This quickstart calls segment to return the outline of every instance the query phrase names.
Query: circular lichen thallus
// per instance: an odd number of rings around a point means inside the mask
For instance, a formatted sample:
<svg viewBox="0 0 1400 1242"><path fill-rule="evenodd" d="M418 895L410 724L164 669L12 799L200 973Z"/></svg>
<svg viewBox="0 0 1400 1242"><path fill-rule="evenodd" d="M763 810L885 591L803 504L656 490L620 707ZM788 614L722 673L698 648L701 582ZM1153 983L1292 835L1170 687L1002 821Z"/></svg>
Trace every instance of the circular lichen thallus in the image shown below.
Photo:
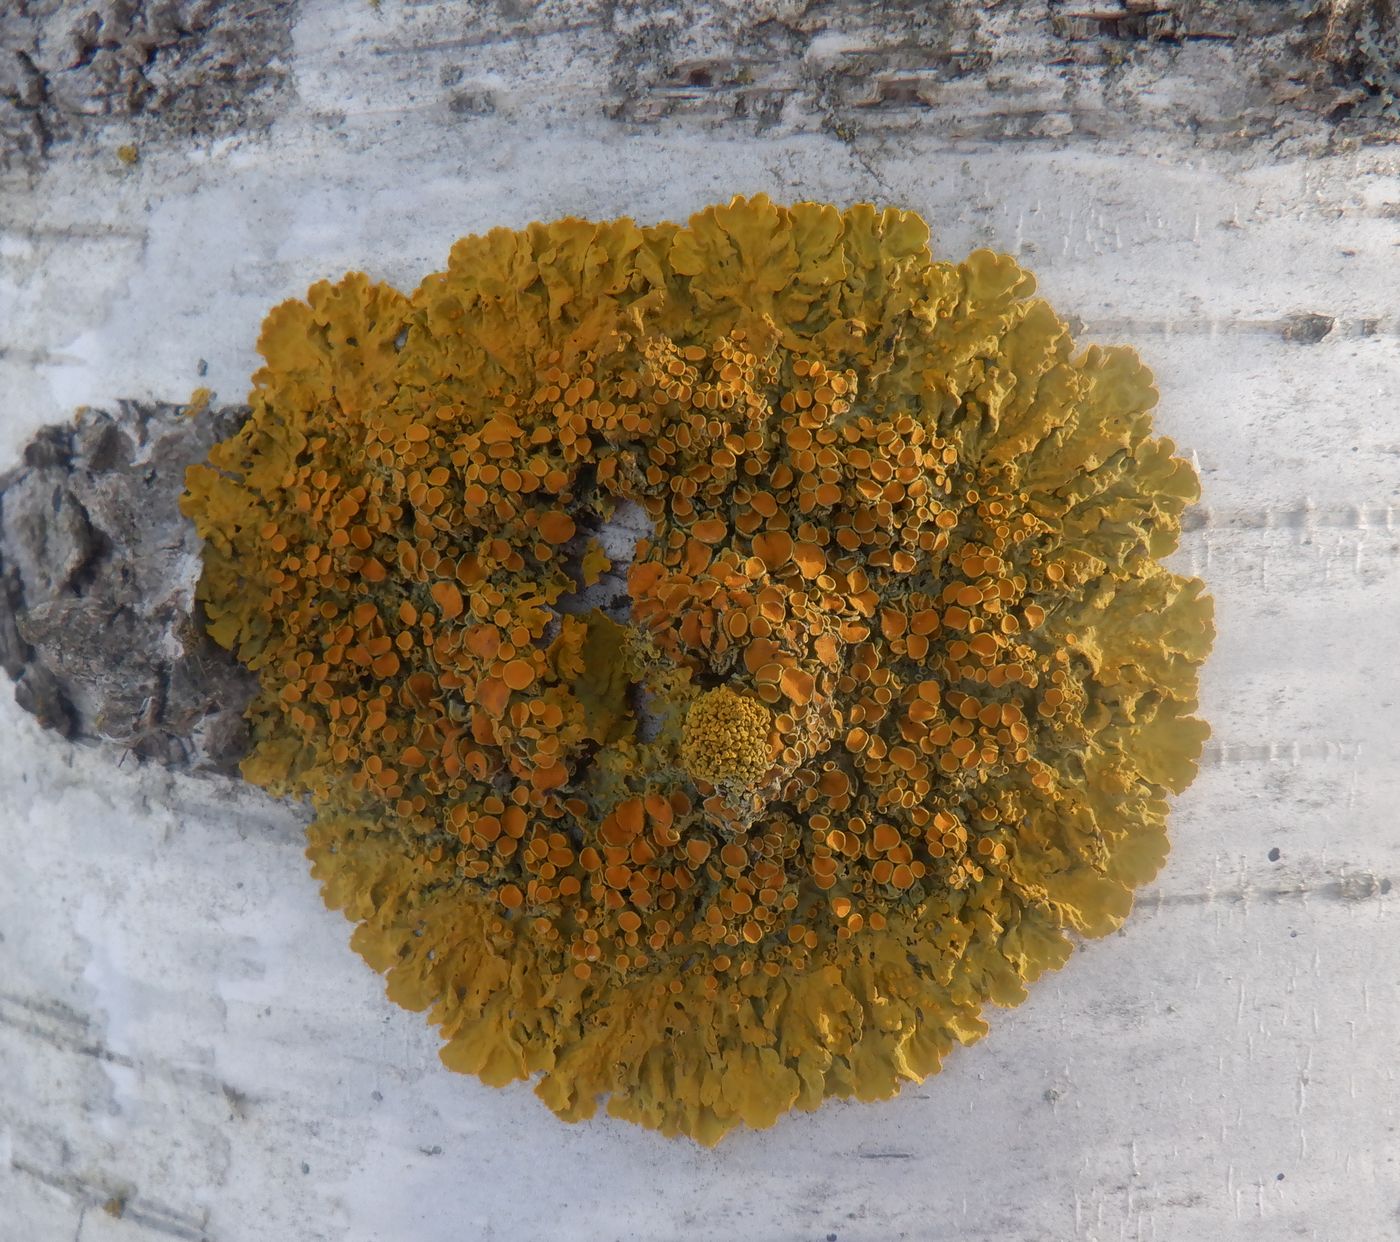
<svg viewBox="0 0 1400 1242"><path fill-rule="evenodd" d="M1165 857L1167 796L1190 783L1206 728L1196 717L1196 672L1213 635L1202 584L1162 569L1197 481L1168 441L1151 436L1152 380L1129 349L1074 350L1067 331L1012 260L983 250L956 264L931 259L926 225L911 212L771 203L761 197L705 210L684 226L566 220L464 239L410 297L354 273L270 312L246 425L190 472L184 504L206 542L200 594L214 636L260 675L247 779L314 802L308 852L328 903L359 924L352 943L388 980L389 996L442 1026L445 1063L493 1084L538 1075L537 1091L562 1118L586 1118L604 1096L612 1114L705 1142L834 1096L883 1097L937 1069L945 1052L982 1035L984 1003L1011 1004L1082 935L1112 931ZM626 564L612 565L601 541L622 505L640 507L651 527Z"/></svg>

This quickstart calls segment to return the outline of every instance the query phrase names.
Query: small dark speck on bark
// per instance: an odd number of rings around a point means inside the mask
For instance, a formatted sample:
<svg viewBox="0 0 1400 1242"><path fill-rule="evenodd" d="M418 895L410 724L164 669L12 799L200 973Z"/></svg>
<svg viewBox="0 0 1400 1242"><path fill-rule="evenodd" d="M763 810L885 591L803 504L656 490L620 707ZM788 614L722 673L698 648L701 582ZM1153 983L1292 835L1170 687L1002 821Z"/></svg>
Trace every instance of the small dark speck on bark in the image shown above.
<svg viewBox="0 0 1400 1242"><path fill-rule="evenodd" d="M1323 340L1332 330L1335 324L1334 317L1318 314L1298 314L1290 317L1281 331L1283 339L1291 342L1303 344L1315 344Z"/></svg>

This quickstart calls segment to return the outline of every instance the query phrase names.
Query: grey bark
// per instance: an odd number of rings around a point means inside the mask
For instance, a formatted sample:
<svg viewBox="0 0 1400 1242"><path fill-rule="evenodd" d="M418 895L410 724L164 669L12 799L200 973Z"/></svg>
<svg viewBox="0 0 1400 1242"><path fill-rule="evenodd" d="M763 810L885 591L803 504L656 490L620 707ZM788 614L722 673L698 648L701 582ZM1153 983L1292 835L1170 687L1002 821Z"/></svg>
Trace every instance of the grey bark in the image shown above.
<svg viewBox="0 0 1400 1242"><path fill-rule="evenodd" d="M463 118L509 108L488 80L476 82L482 51L567 35L600 74L596 88L559 105L638 125L685 118L748 126L757 132L823 128L845 139L914 125L942 129L949 138L1062 138L1070 132L1134 143L1150 133L1189 134L1199 145L1240 149L1260 143L1320 150L1351 142L1393 141L1400 116L1400 19L1395 0L1107 0L1095 4L1040 0L930 4L923 0L714 0L692 4L605 0L567 4L499 0L459 5L446 32L457 52L438 83L447 115ZM288 67L297 4L290 0L138 0L16 0L0 7L0 167L41 168L59 143L136 147L147 142L201 145L217 135L255 131L277 113L294 87Z"/></svg>
<svg viewBox="0 0 1400 1242"><path fill-rule="evenodd" d="M115 413L86 409L71 426L47 426L28 444L22 466L0 477L0 664L15 681L15 699L45 725L77 741L106 741L175 769L232 772L247 745L242 713L253 691L251 676L206 637L193 599L201 554L192 524L177 511L186 466L204 458L213 442L234 430L245 412L232 406L190 417L183 406L122 402Z"/></svg>

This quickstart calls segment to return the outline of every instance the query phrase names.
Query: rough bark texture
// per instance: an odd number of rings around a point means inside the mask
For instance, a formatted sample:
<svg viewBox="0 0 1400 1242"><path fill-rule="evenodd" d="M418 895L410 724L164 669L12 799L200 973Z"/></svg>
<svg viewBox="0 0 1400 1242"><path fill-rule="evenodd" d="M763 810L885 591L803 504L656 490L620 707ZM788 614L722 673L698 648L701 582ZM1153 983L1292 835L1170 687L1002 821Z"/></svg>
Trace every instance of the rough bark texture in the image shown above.
<svg viewBox="0 0 1400 1242"><path fill-rule="evenodd" d="M15 700L44 724L76 741L108 741L175 769L235 773L246 742L242 713L253 691L250 677L206 636L194 612L193 591L199 570L199 541L176 507L186 465L204 459L212 442L234 430L243 412L231 407L189 418L188 406L122 402L115 413L86 409L71 427L47 426L27 445L22 466L0 477L0 665L15 680Z"/></svg>
<svg viewBox="0 0 1400 1242"><path fill-rule="evenodd" d="M1238 147L1257 142L1325 148L1341 142L1392 140L1400 113L1400 37L1395 0L1285 0L1267 5L1206 0L1107 0L1100 4L1012 0L989 4L929 4L924 0L721 0L696 6L620 0L575 4L499 1L454 9L443 33L458 53L439 73L441 98L452 115L479 115L510 106L497 89L492 50L567 35L603 70L588 91L561 102L563 107L645 125L676 117L745 124L760 132L821 127L845 137L936 123L951 138L1059 138L1073 131L1104 137L1187 131L1204 145ZM0 13L0 166L40 167L55 144L75 139L122 149L133 160L142 141L199 140L254 128L271 116L288 85L289 34L297 6L287 0L106 0L90 5L51 0L20 0ZM412 13L400 35L433 20ZM1175 90L1184 73L1194 76L1190 92Z"/></svg>
<svg viewBox="0 0 1400 1242"><path fill-rule="evenodd" d="M1019 0L982 5L893 0L870 4L841 0L776 3L707 5L701 20L675 6L603 5L597 22L614 40L611 114L642 122L678 115L749 121L761 130L813 116L839 134L920 125L934 119L951 138L1061 137L1073 131L1102 137L1188 131L1205 145L1239 147L1261 141L1390 140L1400 91L1400 39L1393 0L1287 0L1263 5L1212 0L1108 0L1104 4ZM1190 94L1177 92L1177 82L1188 72L1195 80Z"/></svg>
<svg viewBox="0 0 1400 1242"><path fill-rule="evenodd" d="M284 0L105 0L90 5L62 0L15 0L0 7L0 170L13 163L40 165L54 145L80 136L97 137L114 122L153 117L165 133L197 139L244 129L266 115L266 108L286 85L292 5Z"/></svg>

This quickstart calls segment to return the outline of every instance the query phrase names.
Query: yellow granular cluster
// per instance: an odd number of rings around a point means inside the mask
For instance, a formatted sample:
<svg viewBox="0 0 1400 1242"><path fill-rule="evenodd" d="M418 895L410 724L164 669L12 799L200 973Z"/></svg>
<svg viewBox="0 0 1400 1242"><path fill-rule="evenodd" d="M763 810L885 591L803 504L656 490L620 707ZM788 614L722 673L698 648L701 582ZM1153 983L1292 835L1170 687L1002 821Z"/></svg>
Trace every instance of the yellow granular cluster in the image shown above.
<svg viewBox="0 0 1400 1242"><path fill-rule="evenodd" d="M707 209L684 226L565 220L464 239L410 297L355 273L271 311L245 427L190 472L184 504L206 542L200 596L214 636L260 674L247 778L314 803L308 853L328 903L358 923L352 945L387 976L390 996L442 1026L445 1063L495 1084L539 1074L538 1093L565 1119L588 1117L604 1095L613 1114L705 1142L834 1096L885 1097L985 1031L981 1006L1019 1002L1027 982L1067 959L1070 932L1100 936L1117 927L1166 854L1167 795L1187 787L1207 729L1196 717L1196 673L1213 636L1203 585L1162 569L1198 483L1168 441L1151 436L1152 379L1129 349L1081 350L1014 261L983 250L956 264L931 259L926 225L911 213L757 199ZM580 598L611 566L598 537L623 503L641 507L652 526L626 570L627 599L601 612Z"/></svg>
<svg viewBox="0 0 1400 1242"><path fill-rule="evenodd" d="M713 785L726 784L749 786L756 785L771 766L769 739L772 728L772 713L756 700L736 693L728 687L719 687L698 697L687 711L680 751L682 764L694 779Z"/></svg>

